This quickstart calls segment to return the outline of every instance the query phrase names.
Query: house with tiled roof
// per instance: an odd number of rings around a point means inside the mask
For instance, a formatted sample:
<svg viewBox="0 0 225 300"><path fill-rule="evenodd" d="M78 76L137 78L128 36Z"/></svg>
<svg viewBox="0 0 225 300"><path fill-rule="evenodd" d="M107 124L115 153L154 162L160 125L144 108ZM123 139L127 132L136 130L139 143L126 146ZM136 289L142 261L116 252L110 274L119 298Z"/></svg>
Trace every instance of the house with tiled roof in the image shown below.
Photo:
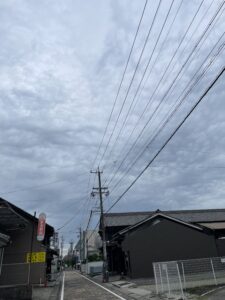
<svg viewBox="0 0 225 300"><path fill-rule="evenodd" d="M112 273L124 273L133 278L148 277L153 276L153 270L152 266L153 262L164 261L210 257L225 256L225 209L205 209L203 210L191 210L161 211L114 213L110 213L104 214L104 220L106 228L107 247L109 270Z"/></svg>

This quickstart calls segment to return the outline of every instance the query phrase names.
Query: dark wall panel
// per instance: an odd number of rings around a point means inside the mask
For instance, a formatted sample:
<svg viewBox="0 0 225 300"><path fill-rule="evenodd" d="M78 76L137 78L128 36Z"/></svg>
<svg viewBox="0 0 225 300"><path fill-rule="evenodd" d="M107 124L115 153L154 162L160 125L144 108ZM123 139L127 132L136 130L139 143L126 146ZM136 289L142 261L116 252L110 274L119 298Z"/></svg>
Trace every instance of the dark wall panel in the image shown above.
<svg viewBox="0 0 225 300"><path fill-rule="evenodd" d="M178 223L165 219L161 219L160 221L156 221L151 224L149 222L127 235L122 243L122 247L124 251L129 251L131 274L133 278L149 277L153 276L152 262L166 261L197 258L212 257L219 255L218 254L216 246L214 236L208 235L204 233Z"/></svg>
<svg viewBox="0 0 225 300"><path fill-rule="evenodd" d="M17 230L10 233L11 240L11 244L4 248L2 271L0 277L0 285L27 284L28 280L29 272L30 274L30 282L36 284L45 282L46 278L45 279L46 264L37 262L38 263L32 263L31 266L26 262L27 254L31 252L31 248L32 226L30 225L23 230ZM37 224L35 224L35 228L33 237L33 241L32 252L45 252L46 250L42 243L37 241L36 233L37 231Z"/></svg>

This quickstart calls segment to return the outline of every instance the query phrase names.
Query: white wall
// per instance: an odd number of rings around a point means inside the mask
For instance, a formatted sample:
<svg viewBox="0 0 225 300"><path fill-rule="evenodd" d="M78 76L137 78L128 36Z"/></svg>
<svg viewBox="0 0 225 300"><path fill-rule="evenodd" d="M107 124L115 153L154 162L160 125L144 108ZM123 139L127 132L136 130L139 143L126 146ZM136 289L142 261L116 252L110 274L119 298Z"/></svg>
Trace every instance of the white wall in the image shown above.
<svg viewBox="0 0 225 300"><path fill-rule="evenodd" d="M102 267L103 265L103 261L97 261L95 262L89 262L85 264L82 264L81 267L81 271L86 274L90 274L90 268L93 267Z"/></svg>

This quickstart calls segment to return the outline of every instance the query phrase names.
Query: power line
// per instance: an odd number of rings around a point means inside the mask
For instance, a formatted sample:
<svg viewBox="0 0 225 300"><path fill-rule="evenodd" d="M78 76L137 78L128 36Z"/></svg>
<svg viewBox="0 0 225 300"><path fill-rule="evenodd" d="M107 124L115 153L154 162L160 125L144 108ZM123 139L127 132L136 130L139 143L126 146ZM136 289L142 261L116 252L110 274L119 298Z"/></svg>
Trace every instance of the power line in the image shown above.
<svg viewBox="0 0 225 300"><path fill-rule="evenodd" d="M96 229L98 225L97 223L96 227ZM110 209L111 209L111 208L110 207Z"/></svg>
<svg viewBox="0 0 225 300"><path fill-rule="evenodd" d="M158 104L150 116L142 129L138 135L132 146L130 148L125 157L122 161L117 169L116 173L113 175L109 182L110 183L116 175L126 159L133 149L137 143L137 142L141 137L142 136L144 131L162 104L164 99L167 97L169 92L173 86L177 79L179 75L182 71L191 57L192 56L205 35L207 31L213 23L213 22L221 9L224 3L223 3L221 7L216 11L216 13L213 17L208 24L200 37L194 46L191 52L188 56L185 61L182 65L179 71L175 77L167 90L164 94L162 98L158 103ZM141 118L147 109L149 102L148 102L143 111L140 118L139 117L138 123L141 119ZM150 99L151 100L156 90L157 89L155 89ZM161 81L165 74L165 71L164 73L160 80ZM167 71L168 69L168 65L166 69ZM156 88L158 88L159 84L158 84ZM135 131L133 130L131 134ZM132 135L128 136L131 137L131 136Z"/></svg>
<svg viewBox="0 0 225 300"><path fill-rule="evenodd" d="M86 228L86 232L88 230L91 220L93 211L91 209L90 214Z"/></svg>
<svg viewBox="0 0 225 300"><path fill-rule="evenodd" d="M81 204L78 208L78 210L76 210L76 214L74 215L70 218L62 225L56 230L59 231L69 224L72 220L73 221L76 216L80 213L82 208L83 208L83 205L86 205L82 202L79 203ZM87 199L86 200L87 202Z"/></svg>
<svg viewBox="0 0 225 300"><path fill-rule="evenodd" d="M90 191L91 181L91 172L88 174L90 174L89 176L89 180L86 193L87 194L86 198L87 196L87 201L85 206L84 207L84 208L81 219L81 223L85 223L87 222L83 220L85 220L85 216L87 213L88 212L91 201ZM97 175L95 173L93 178L92 185L93 186L94 186L96 178Z"/></svg>
<svg viewBox="0 0 225 300"><path fill-rule="evenodd" d="M206 33L203 38L200 42L199 45L201 44L201 46L200 47L195 49L195 56L197 57L198 54L202 46L211 32L213 28L216 24L223 13L224 12L224 8L223 10L219 9L219 14L215 16L218 18L216 19L214 24L213 25ZM177 87L177 86L187 70L188 70L193 62L193 58L190 62L190 64L185 66L179 75L179 81L177 80L166 96L167 99L173 92ZM183 50L180 55L180 57L183 57L188 44L193 35L200 25L201 21L204 19L205 15L205 13L197 25L191 37L187 43L185 48ZM212 2L208 8L206 12L207 13L211 6L213 2ZM156 118L159 112L159 109L156 113L155 118ZM221 37L218 41L219 42L223 36L223 33ZM222 6L221 7L222 9ZM217 43L216 44L217 46Z"/></svg>
<svg viewBox="0 0 225 300"><path fill-rule="evenodd" d="M136 41L139 31L145 12L147 4L148 4L148 0L146 0L142 11L141 17L139 21L137 29L135 33L134 39L130 50L126 64L122 76L116 96L114 101L113 106L111 110L109 118L107 122L107 124L104 131L103 136L100 143L98 148L97 153L94 160L92 164L92 170L95 164L101 148L107 131L113 114L118 98L125 76L130 60Z"/></svg>
<svg viewBox="0 0 225 300"><path fill-rule="evenodd" d="M142 119L150 104L151 104L151 100L152 100L155 94L163 80L173 61L178 52L188 33L204 1L205 0L202 0L197 9L188 26L186 30L171 58L159 81L147 103L144 108L144 110L143 110L133 129L126 140L126 141L122 150L123 151L136 129L138 125ZM134 146L135 146L137 140L140 139L140 135L139 134L137 138L135 141ZM128 151L129 154L133 148ZM112 180L113 179L110 179L110 183ZM121 165L117 168L119 169Z"/></svg>
<svg viewBox="0 0 225 300"><path fill-rule="evenodd" d="M166 146L178 131L189 117L196 108L201 102L208 93L216 83L223 74L225 70L225 67L222 68L222 69L216 77L202 95L199 99L194 105L189 112L176 128L170 136L149 162L146 166L125 190L118 198L110 207L107 211L108 213L122 198L131 188L138 180L149 167L154 161Z"/></svg>
<svg viewBox="0 0 225 300"><path fill-rule="evenodd" d="M211 58L205 68L199 76L197 76L196 80L192 83L193 80L198 73L199 70L195 73L185 89L183 90L181 94L178 98L176 102L177 103L175 108L170 112L167 118L149 142L147 142L147 147L146 145L144 151L142 151L140 155L138 155L134 162L131 166L128 167L126 172L120 180L115 184L111 190L111 192L114 190L126 175L127 173L134 165L140 158L144 153L147 148L152 144L159 134L165 127L166 125L177 110L191 91L198 83L200 80L205 74L207 70L215 61L215 60L223 50L225 46L224 42L218 49L217 53ZM219 43L224 36L225 32L224 32L211 50L202 64L199 68L200 69L202 68L205 63L206 60L208 59L215 48ZM189 85L190 85L189 89L188 89L185 94L185 91ZM182 97L183 93L185 95ZM179 102L178 100L181 98Z"/></svg>
<svg viewBox="0 0 225 300"><path fill-rule="evenodd" d="M110 135L104 151L101 157L98 165L100 165L102 161L103 160L110 143L111 140L114 133L120 117L127 99L130 89L132 85L138 69L142 59L146 46L148 42L149 38L150 35L158 13L162 0L159 0L158 5L156 10L152 21L147 35L145 41L140 55L137 63L133 74L129 85L127 90L125 98L123 100L122 105L121 107L112 131Z"/></svg>
<svg viewBox="0 0 225 300"><path fill-rule="evenodd" d="M124 119L121 127L115 139L111 148L111 150L108 156L111 157L111 155L122 132L128 118L131 110L134 104L136 98L141 86L144 79L147 71L149 67L150 63L155 52L157 46L160 39L165 26L172 8L173 4L174 4L174 0L172 0L170 4L169 9L164 20L154 46L152 50L151 54L146 65L140 81L137 88L134 96L132 100L126 115Z"/></svg>
<svg viewBox="0 0 225 300"><path fill-rule="evenodd" d="M150 70L143 86L142 87L138 97L132 109L131 113L131 115L133 111L141 97L141 95L151 74L156 64L156 62L160 56L168 39L173 26L176 19L183 3L184 1L185 0L181 0L180 3L177 8L175 14L169 27L165 35L165 37L155 58ZM130 135L121 151L122 152L123 152L127 145L127 143L130 138L137 127L135 125L134 128ZM114 172L116 165L115 163L112 169L112 173ZM106 179L105 178L104 184L108 181L110 176ZM117 157L116 162L118 159L119 155L117 155ZM214 1L216 0L212 0ZM136 98L136 95L135 96Z"/></svg>

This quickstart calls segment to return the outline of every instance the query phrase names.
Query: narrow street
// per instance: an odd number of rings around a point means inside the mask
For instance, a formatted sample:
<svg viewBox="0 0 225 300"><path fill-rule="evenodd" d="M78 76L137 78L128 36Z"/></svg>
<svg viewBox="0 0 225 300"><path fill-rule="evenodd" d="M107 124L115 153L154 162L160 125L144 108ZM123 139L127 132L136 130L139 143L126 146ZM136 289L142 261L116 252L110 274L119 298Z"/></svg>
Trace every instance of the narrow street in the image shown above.
<svg viewBox="0 0 225 300"><path fill-rule="evenodd" d="M80 300L78 299L87 300L97 299L100 300L112 300L125 299L119 296L114 295L108 291L85 278L83 277L79 274L73 271L67 271L66 273L65 271L64 288L64 297L60 299L69 300L74 300L72 299Z"/></svg>

